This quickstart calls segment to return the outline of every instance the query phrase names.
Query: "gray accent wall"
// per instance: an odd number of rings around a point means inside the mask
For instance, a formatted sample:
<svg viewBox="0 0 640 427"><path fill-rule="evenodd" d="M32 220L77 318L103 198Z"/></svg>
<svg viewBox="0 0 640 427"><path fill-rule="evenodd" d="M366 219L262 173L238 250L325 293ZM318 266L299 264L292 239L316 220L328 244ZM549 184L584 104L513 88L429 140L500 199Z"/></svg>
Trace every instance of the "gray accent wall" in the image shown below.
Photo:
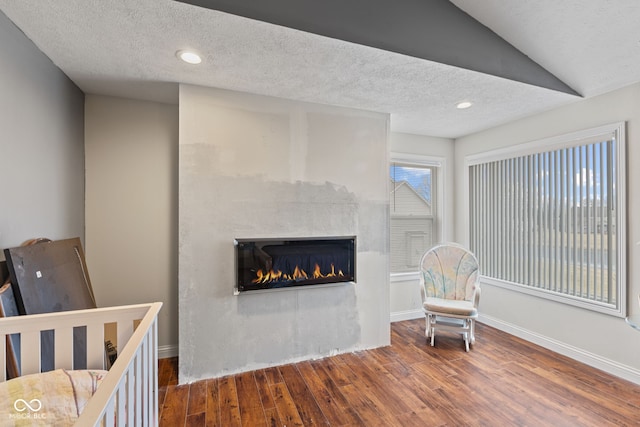
<svg viewBox="0 0 640 427"><path fill-rule="evenodd" d="M0 218L0 248L18 246L25 240L35 237L45 237L56 239L75 237L84 238L84 149L83 140L84 118L83 111L84 93L42 53L4 14L0 12L0 159L2 163L2 182ZM0 253L0 259L4 259L4 255Z"/></svg>
<svg viewBox="0 0 640 427"><path fill-rule="evenodd" d="M183 383L265 367L387 345L390 339L389 312L388 171L388 115L317 105L201 87L180 86L179 217L179 381ZM269 292L234 295L234 238L342 236L357 235L357 282L328 287L278 290Z"/></svg>

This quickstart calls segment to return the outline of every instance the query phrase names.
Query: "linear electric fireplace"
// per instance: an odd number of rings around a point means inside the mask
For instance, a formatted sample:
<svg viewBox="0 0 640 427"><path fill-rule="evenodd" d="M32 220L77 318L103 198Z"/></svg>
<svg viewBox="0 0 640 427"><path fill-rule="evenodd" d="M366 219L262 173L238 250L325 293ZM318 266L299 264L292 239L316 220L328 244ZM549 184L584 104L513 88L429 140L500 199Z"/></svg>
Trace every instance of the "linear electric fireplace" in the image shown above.
<svg viewBox="0 0 640 427"><path fill-rule="evenodd" d="M273 239L238 239L234 240L236 261L236 280L235 293L262 290L350 282L356 280L356 236L346 237L328 237Z"/></svg>

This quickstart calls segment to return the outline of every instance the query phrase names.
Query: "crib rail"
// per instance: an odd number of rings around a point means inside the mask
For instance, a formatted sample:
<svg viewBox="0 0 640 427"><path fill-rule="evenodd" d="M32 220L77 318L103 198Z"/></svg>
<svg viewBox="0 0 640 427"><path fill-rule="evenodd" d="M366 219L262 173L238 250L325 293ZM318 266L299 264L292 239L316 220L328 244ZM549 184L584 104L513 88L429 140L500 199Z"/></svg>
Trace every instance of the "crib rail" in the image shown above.
<svg viewBox="0 0 640 427"><path fill-rule="evenodd" d="M0 319L0 380L5 381L6 363L6 336L16 333L20 334L21 350L21 367L23 375L40 372L40 331L54 330L54 350L55 368L73 369L73 328L85 326L87 330L87 369L104 369L104 325L111 323L117 323L118 357L95 394L85 407L77 423L78 426L104 425L153 426L158 424L157 379L157 315L163 303L144 304L4 318ZM134 322L139 320L140 324L134 329Z"/></svg>

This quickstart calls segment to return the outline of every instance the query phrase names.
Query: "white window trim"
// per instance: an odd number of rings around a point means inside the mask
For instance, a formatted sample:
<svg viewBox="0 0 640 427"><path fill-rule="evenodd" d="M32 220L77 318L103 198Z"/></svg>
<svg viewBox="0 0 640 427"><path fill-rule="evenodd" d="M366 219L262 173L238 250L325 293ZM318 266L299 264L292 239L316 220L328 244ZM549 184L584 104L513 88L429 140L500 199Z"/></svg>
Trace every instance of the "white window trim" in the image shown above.
<svg viewBox="0 0 640 427"><path fill-rule="evenodd" d="M588 143L590 138L595 141L608 133L613 135L618 142L616 180L618 184L618 197L622 206L626 206L627 195L626 184L626 144L625 122L618 122L589 129L510 146L503 148L466 156L463 174L464 211L467 215L464 227L464 244L469 245L469 229L470 225L469 210L469 167L477 164L536 153L542 151L550 151L559 148L576 146ZM627 282L626 249L628 237L626 227L626 209L616 209L616 226L619 237L617 240L618 262L616 274L619 276L618 299L616 307L589 300L582 300L566 296L560 293L534 288L524 285L485 276L481 276L481 282L517 292L540 297L546 299L618 317L625 317L627 310Z"/></svg>
<svg viewBox="0 0 640 427"><path fill-rule="evenodd" d="M389 164L396 162L410 165L435 167L438 168L438 175L436 181L436 187L438 199L436 205L436 215L435 222L440 232L440 241L447 241L448 236L445 236L445 224L446 218L444 215L445 197L446 157L396 152L391 152L389 158ZM390 273L390 282L398 282L415 280L419 280L419 271L411 272Z"/></svg>
<svg viewBox="0 0 640 427"><path fill-rule="evenodd" d="M420 279L420 272L416 271L417 272L411 272L391 273L390 276L390 281L391 283L411 281L416 281Z"/></svg>

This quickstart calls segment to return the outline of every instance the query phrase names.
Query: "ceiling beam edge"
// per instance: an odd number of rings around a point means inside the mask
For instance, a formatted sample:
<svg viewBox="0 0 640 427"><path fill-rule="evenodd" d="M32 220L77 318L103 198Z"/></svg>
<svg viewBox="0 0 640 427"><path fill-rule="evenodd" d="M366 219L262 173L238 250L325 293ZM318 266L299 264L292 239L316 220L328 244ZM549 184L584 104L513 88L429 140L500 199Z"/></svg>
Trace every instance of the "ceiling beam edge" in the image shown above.
<svg viewBox="0 0 640 427"><path fill-rule="evenodd" d="M258 2L243 0L175 0L184 3L319 35L474 71L578 96L577 92L485 26L447 0L345 0L271 0L267 2Z"/></svg>

